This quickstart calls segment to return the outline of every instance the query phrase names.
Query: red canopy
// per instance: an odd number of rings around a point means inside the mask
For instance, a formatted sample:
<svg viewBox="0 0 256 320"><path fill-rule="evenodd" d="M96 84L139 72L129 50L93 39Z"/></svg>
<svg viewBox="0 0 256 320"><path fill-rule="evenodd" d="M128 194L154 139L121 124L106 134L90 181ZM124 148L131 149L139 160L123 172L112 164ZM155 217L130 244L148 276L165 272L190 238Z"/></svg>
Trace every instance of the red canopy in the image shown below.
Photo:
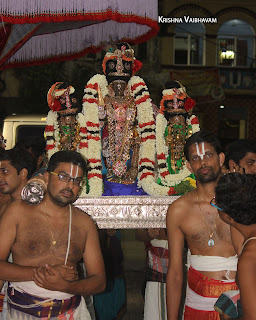
<svg viewBox="0 0 256 320"><path fill-rule="evenodd" d="M4 69L12 67L33 65L65 60L69 60L80 57L87 53L101 51L103 43L125 41L131 44L140 43L146 41L158 33L158 0L85 0L43 0L3 0L1 5L0 40L0 69Z"/></svg>

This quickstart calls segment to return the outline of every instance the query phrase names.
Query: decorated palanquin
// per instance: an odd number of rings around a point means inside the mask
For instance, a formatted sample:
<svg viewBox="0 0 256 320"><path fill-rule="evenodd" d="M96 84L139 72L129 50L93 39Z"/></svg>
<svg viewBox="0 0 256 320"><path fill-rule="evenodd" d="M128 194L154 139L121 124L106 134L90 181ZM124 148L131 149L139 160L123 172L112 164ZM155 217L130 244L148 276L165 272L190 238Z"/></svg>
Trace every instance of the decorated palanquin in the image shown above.
<svg viewBox="0 0 256 320"><path fill-rule="evenodd" d="M134 57L133 49L126 43L121 43L109 49L104 58L102 66L104 75L97 74L90 79L85 87L83 101L83 112L85 119L85 125L87 129L87 145L86 155L89 165L88 179L89 191L88 196L112 195L147 195L148 191L147 184L154 180L155 162L155 123L149 91L143 79L135 75L136 71L140 69L142 64Z"/></svg>
<svg viewBox="0 0 256 320"><path fill-rule="evenodd" d="M157 183L163 187L163 191L168 193L165 195L177 194L181 195L191 190L196 187L195 178L193 174L188 170L184 153L184 146L186 141L191 135L199 130L199 122L196 116L191 113L196 102L189 97L184 86L179 81L170 81L166 83L166 89L163 90L159 113L156 118L156 148L158 168L158 178ZM166 187L170 188L167 192Z"/></svg>

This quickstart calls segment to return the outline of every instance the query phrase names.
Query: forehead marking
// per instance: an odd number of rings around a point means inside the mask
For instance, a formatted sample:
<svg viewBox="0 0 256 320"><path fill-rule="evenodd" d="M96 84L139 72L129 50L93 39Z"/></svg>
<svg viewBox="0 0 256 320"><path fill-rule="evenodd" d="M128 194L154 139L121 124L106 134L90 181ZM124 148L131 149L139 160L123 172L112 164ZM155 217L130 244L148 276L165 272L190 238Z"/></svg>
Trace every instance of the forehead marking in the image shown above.
<svg viewBox="0 0 256 320"><path fill-rule="evenodd" d="M205 146L203 141L201 144L202 148L200 152L198 143L196 143L196 148L197 154L201 159L202 161L205 154Z"/></svg>

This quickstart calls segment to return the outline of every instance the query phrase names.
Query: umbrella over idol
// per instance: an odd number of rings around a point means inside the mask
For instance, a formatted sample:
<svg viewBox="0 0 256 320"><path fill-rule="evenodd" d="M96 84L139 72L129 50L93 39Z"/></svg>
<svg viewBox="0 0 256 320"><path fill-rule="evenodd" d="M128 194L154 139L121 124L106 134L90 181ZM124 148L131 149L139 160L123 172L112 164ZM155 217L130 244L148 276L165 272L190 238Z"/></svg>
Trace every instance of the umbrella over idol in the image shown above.
<svg viewBox="0 0 256 320"><path fill-rule="evenodd" d="M157 23L158 11L158 0L152 0L56 0L52 1L50 0L2 0L0 10L0 69L46 63L64 60L68 60L80 57L87 53L100 51L103 43L110 42L126 41L132 44L140 43L145 41L157 34L159 28Z"/></svg>

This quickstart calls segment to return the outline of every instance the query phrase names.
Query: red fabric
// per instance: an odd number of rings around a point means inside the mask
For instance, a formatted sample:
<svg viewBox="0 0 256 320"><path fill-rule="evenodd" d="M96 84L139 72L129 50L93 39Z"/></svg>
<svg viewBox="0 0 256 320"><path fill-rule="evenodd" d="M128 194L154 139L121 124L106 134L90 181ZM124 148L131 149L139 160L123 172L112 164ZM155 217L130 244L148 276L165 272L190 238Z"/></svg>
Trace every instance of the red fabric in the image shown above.
<svg viewBox="0 0 256 320"><path fill-rule="evenodd" d="M185 109L188 111L190 110L195 106L196 102L194 100L189 97L189 98L186 99L184 105Z"/></svg>
<svg viewBox="0 0 256 320"><path fill-rule="evenodd" d="M34 28L34 29L23 36L24 37L20 39L15 43L14 43L9 51L1 58L0 63L0 69L5 69L7 68L4 64L22 45L28 41L35 32L39 29L40 25L39 25ZM12 26L8 25L7 31L8 29L8 35L7 33L8 38L6 39L6 43L4 43L5 46L7 42L8 41L10 36L10 32L12 32ZM1 43L0 50L1 52L4 48L3 46L2 48L3 43ZM4 32L3 28L2 27L1 32ZM19 63L22 65L22 62ZM1 37L2 35L2 34L0 35Z"/></svg>
<svg viewBox="0 0 256 320"><path fill-rule="evenodd" d="M198 271L190 267L188 271L187 276L188 285L191 290L204 297L218 298L223 292L231 290L237 290L237 286L235 282L228 283L220 280L213 279L203 275ZM219 313L215 311L206 311L198 310L185 306L184 320L220 320Z"/></svg>
<svg viewBox="0 0 256 320"><path fill-rule="evenodd" d="M6 24L0 28L0 56L5 47L11 33L12 26L9 22L8 24Z"/></svg>
<svg viewBox="0 0 256 320"><path fill-rule="evenodd" d="M196 310L191 308L187 306L185 306L184 319L185 320L220 320L219 313L215 311L206 311Z"/></svg>
<svg viewBox="0 0 256 320"><path fill-rule="evenodd" d="M192 119L191 122L192 125L197 124L199 124L199 121L197 117L196 117Z"/></svg>
<svg viewBox="0 0 256 320"><path fill-rule="evenodd" d="M79 13L54 14L50 13L48 14L44 13L36 15L36 14L16 16L18 15L3 14L2 17L3 22L7 23L8 22L13 24L36 23L40 22L44 23L51 22L78 21L96 21L94 22L111 20L123 23L127 22L131 22L148 26L150 29L147 33L132 39L123 37L119 42L127 42L131 44L138 44L147 41L158 33L159 29L158 22L149 18L135 15L127 15L121 14L117 11L108 10L107 12L91 13L87 12ZM85 49L80 52L77 52L71 55L67 54L62 54L57 56L41 58L40 60L36 59L34 60L9 63L1 65L0 69L3 70L8 68L23 67L34 65L38 65L69 60L77 59L89 53L96 53L102 50L101 44L97 47L93 46ZM12 54L26 42L31 36L31 34L19 44ZM0 63L5 63L9 56L3 61ZM38 29L34 29L34 32Z"/></svg>

